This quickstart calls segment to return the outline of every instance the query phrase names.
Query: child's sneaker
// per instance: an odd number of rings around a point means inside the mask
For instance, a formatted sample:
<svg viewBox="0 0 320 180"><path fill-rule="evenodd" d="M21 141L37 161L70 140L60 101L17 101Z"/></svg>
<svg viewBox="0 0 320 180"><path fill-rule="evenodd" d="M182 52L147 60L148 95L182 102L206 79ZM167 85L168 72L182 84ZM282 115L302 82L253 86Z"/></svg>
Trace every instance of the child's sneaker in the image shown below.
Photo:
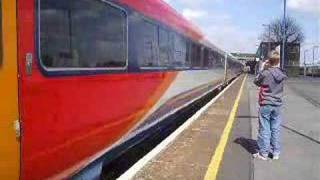
<svg viewBox="0 0 320 180"><path fill-rule="evenodd" d="M272 159L275 160L279 160L280 156L277 154L273 154Z"/></svg>
<svg viewBox="0 0 320 180"><path fill-rule="evenodd" d="M254 158L266 161L268 158L267 157L260 154L260 153L257 153L253 154L253 156Z"/></svg>

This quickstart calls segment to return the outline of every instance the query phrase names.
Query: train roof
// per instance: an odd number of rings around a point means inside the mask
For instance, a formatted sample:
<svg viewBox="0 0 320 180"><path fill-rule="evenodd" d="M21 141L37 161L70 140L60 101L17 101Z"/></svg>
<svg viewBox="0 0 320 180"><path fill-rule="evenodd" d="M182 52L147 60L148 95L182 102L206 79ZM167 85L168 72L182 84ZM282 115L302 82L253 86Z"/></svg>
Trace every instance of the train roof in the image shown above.
<svg viewBox="0 0 320 180"><path fill-rule="evenodd" d="M119 2L125 4L147 16L157 20L167 25L188 36L196 40L200 40L204 37L200 30L195 26L184 18L175 10L162 0L119 0Z"/></svg>
<svg viewBox="0 0 320 180"><path fill-rule="evenodd" d="M174 29L188 37L205 45L213 50L214 50L223 55L225 52L213 44L208 40L206 38L199 28L186 19L173 8L165 2L161 0L119 0L119 2L126 5L143 14L148 17L152 18Z"/></svg>

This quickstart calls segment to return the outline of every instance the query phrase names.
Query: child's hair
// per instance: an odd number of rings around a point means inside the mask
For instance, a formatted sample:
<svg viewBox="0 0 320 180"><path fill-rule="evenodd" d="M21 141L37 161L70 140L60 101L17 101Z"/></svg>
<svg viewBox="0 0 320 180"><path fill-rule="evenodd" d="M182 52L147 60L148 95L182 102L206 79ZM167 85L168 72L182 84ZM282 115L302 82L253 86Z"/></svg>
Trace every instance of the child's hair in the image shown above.
<svg viewBox="0 0 320 180"><path fill-rule="evenodd" d="M275 66L279 65L280 61L280 55L278 51L273 50L273 51L270 52L268 56L269 58L269 63L271 66Z"/></svg>

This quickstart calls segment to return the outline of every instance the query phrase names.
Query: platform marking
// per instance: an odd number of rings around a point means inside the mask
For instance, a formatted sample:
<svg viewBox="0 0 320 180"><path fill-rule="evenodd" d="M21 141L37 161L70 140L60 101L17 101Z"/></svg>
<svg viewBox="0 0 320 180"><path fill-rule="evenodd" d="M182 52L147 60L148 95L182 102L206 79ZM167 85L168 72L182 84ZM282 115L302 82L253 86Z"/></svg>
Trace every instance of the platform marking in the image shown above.
<svg viewBox="0 0 320 180"><path fill-rule="evenodd" d="M185 130L193 124L207 109L221 97L224 93L226 91L236 82L242 78L237 78L214 98L203 107L199 110L182 125L177 129L169 136L159 144L151 151L141 159L137 162L129 169L116 180L129 180L133 178L149 161L153 159L169 145Z"/></svg>
<svg viewBox="0 0 320 180"><path fill-rule="evenodd" d="M219 168L224 154L225 148L227 144L233 125L234 122L236 117L239 104L243 90L244 85L246 81L247 76L247 74L243 80L241 87L235 101L234 105L230 114L226 125L220 138L219 143L212 158L207 170L204 180L216 180Z"/></svg>

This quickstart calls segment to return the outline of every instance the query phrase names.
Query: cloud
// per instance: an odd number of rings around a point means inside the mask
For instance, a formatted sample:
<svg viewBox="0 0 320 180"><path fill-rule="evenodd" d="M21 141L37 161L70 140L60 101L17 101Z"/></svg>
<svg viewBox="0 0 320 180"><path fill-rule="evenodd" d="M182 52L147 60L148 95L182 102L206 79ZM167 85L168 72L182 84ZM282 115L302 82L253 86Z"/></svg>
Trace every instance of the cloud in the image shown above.
<svg viewBox="0 0 320 180"><path fill-rule="evenodd" d="M214 25L208 26L203 28L204 33L208 36L205 36L213 43L219 47L229 52L252 52L255 48L255 44L257 37L256 33L255 32L247 31L245 32L241 30L241 28L235 25L230 22L225 22L227 23L221 23L218 25Z"/></svg>
<svg viewBox="0 0 320 180"><path fill-rule="evenodd" d="M220 48L229 52L250 52L255 51L256 48L255 45L257 37L256 32L248 31L242 29L235 24L236 19L233 19L233 17L225 11L214 7L219 7L217 6L224 2L221 0L164 0L169 4L177 9L184 17L192 22L199 27L208 40Z"/></svg>
<svg viewBox="0 0 320 180"><path fill-rule="evenodd" d="M214 44L220 48L229 52L252 52L255 48L255 43L258 36L256 32L248 31L244 31L234 23L234 20L231 15L225 12L211 11L210 12L202 10L194 9L190 8L182 9L182 14L189 20L190 20L199 27L204 34L207 39Z"/></svg>
<svg viewBox="0 0 320 180"><path fill-rule="evenodd" d="M187 9L183 9L182 11L182 15L189 20L194 20L196 19L205 17L208 13L207 12L202 10L198 10L186 8Z"/></svg>
<svg viewBox="0 0 320 180"><path fill-rule="evenodd" d="M205 3L208 1L206 0L163 0L167 3L173 6L173 5L177 5L178 4L180 6L187 8L191 8L200 7ZM221 1L219 0L212 0L215 1Z"/></svg>
<svg viewBox="0 0 320 180"><path fill-rule="evenodd" d="M300 12L309 13L316 15L320 15L320 0L289 0L288 3L288 7L293 10Z"/></svg>

